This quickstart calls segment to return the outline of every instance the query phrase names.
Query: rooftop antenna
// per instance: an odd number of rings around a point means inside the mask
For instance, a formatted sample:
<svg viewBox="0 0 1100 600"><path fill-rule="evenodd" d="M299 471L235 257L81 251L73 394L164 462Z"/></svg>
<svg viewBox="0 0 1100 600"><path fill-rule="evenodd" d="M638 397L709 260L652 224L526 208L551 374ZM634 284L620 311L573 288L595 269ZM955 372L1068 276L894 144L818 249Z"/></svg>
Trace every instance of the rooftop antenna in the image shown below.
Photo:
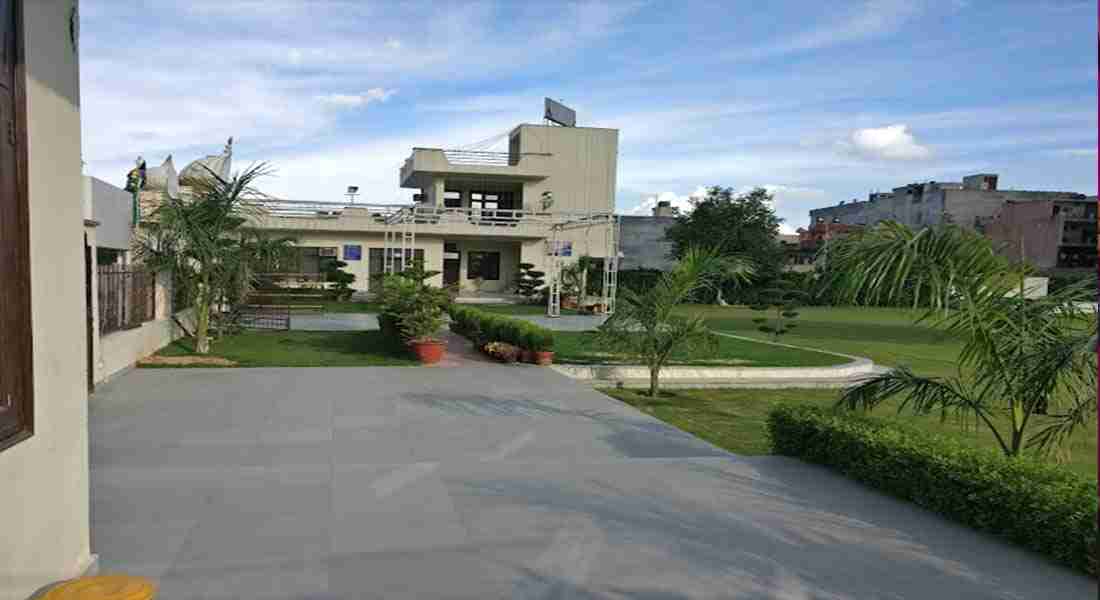
<svg viewBox="0 0 1100 600"><path fill-rule="evenodd" d="M356 198L359 194L359 187L352 185L353 186L348 186L345 194L349 201L349 203L354 204Z"/></svg>

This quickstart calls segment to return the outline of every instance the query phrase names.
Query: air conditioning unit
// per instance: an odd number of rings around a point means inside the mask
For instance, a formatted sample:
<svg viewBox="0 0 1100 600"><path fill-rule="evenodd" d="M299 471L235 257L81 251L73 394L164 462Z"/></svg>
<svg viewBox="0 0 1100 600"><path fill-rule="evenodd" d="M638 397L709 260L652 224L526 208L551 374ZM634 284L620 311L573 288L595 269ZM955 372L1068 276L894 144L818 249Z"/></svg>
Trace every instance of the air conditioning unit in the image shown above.
<svg viewBox="0 0 1100 600"><path fill-rule="evenodd" d="M337 257L338 248L334 247L324 247L319 249L319 256L324 257Z"/></svg>

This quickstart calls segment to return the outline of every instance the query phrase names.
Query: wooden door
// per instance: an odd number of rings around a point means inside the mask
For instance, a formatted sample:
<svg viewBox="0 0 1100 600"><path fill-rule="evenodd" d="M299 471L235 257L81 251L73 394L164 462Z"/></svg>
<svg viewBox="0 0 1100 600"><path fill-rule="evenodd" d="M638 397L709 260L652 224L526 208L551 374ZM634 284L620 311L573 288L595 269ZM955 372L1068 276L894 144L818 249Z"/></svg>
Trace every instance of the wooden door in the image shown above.
<svg viewBox="0 0 1100 600"><path fill-rule="evenodd" d="M0 450L29 436L33 432L31 311L28 212L26 189L26 152L22 57L21 0L0 0L0 129L0 402Z"/></svg>
<svg viewBox="0 0 1100 600"><path fill-rule="evenodd" d="M459 283L460 263L460 259L443 259L443 286L450 286Z"/></svg>

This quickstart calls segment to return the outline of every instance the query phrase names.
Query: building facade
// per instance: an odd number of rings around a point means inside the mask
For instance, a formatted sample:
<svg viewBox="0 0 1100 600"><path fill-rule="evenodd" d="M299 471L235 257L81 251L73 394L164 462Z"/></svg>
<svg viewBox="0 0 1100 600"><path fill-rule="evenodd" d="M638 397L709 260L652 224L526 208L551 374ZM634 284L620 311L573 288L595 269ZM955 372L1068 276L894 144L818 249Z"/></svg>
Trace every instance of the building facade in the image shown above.
<svg viewBox="0 0 1100 600"><path fill-rule="evenodd" d="M94 565L89 532L89 478L86 337L86 295L84 271L79 74L75 0L16 0L0 4L0 39L9 45L1 55L7 64L0 71L0 100L5 115L14 115L13 138L0 146L0 257L0 433L0 600L22 600L50 583L82 574Z"/></svg>
<svg viewBox="0 0 1100 600"><path fill-rule="evenodd" d="M356 278L353 288L365 292L387 269L400 268L404 257L423 260L426 269L440 272L428 281L439 286L457 286L462 294L507 294L515 289L520 263L531 263L539 270L550 273L554 259L565 264L583 255L601 259L618 254L618 232L614 212L619 131L611 129L523 124L509 132L509 152L415 148L398 173L401 187L417 190L414 205L339 205L286 201L264 202L253 218L256 228L292 239L303 253L302 268L318 273L325 258L343 260Z"/></svg>
<svg viewBox="0 0 1100 600"><path fill-rule="evenodd" d="M1096 197L1072 192L1050 191L1004 190L998 188L998 174L983 173L964 177L962 182L935 182L915 183L895 188L891 192L871 193L866 201L841 202L837 205L810 210L810 222L864 226L871 226L891 219L912 228L919 228L948 222L983 232L999 243L1006 255L1018 256L1021 237L1027 256L1036 267L1045 270L1096 268ZM1014 251L1004 244L1016 244Z"/></svg>

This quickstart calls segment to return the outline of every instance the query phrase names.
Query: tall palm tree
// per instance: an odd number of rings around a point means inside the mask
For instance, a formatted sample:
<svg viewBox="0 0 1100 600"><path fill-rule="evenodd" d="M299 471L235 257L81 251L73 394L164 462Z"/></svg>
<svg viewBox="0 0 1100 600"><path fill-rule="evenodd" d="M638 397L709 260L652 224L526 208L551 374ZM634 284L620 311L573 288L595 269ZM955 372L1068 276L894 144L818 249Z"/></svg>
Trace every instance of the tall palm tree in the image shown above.
<svg viewBox="0 0 1100 600"><path fill-rule="evenodd" d="M1044 452L1055 449L1075 430L1095 416L1096 369L1089 338L1096 332L1096 312L1079 309L1080 303L1095 300L1095 282L1082 282L1042 298L1026 299L1025 281L1031 268L1005 259L985 236L950 224L913 231L891 221L831 244L830 253L832 284L842 299L869 304L906 304L919 311L916 319L963 339L956 376L926 377L900 366L847 390L837 404L844 407L870 409L893 397L901 398L899 410L970 417L990 430L1005 455L1015 457L1028 447ZM1049 414L1035 433L1029 433L1034 414Z"/></svg>
<svg viewBox="0 0 1100 600"><path fill-rule="evenodd" d="M137 236L139 255L146 264L157 270L174 271L176 284L182 286L188 297L192 298L195 312L195 351L200 354L209 353L209 334L212 315L226 298L239 297L251 283L252 270L255 258L244 228L253 209L250 202L262 195L252 186L256 180L272 172L265 163L259 163L226 180L208 168L206 176L180 181L191 190L185 197L172 198L165 195Z"/></svg>
<svg viewBox="0 0 1100 600"><path fill-rule="evenodd" d="M693 293L708 287L712 287L729 278L747 278L753 271L751 265L742 258L719 256L715 251L694 248L686 251L678 263L669 271L663 274L654 286L643 292L636 292L626 288L620 290L615 313L600 328L597 339L599 343L609 346L622 353L642 360L650 372L649 396L656 396L659 392L660 371L674 351L715 344L714 338L700 315L685 315L676 312L677 307L690 299Z"/></svg>

